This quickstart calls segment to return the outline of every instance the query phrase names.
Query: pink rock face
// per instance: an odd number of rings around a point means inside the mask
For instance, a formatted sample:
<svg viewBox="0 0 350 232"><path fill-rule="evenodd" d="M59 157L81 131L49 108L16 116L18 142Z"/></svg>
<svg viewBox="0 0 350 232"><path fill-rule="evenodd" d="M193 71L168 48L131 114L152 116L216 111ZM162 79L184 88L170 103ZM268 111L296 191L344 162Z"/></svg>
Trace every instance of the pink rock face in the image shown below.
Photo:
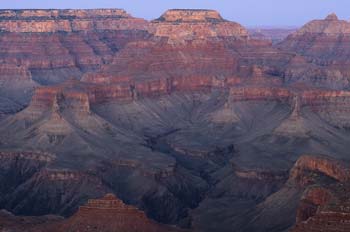
<svg viewBox="0 0 350 232"><path fill-rule="evenodd" d="M350 22L343 20L339 20L335 14L331 14L325 20L314 20L308 23L300 29L289 36L282 42L276 46L284 50L302 55L306 58L307 63L301 64L293 63L287 68L285 77L288 82L301 82L310 84L314 86L319 86L340 89L349 85L348 77L350 72L349 65L350 45Z"/></svg>
<svg viewBox="0 0 350 232"><path fill-rule="evenodd" d="M0 30L8 32L32 32L36 33L49 32L66 32L81 31L104 30L122 30L143 29L147 29L147 23L145 20L133 18L123 10L113 9L103 9L99 10L9 10L1 12L0 14L3 18L0 22Z"/></svg>
<svg viewBox="0 0 350 232"><path fill-rule="evenodd" d="M1 16L0 25L1 36L0 37L0 58L1 68L7 66L6 70L0 74L0 80L11 77L16 80L26 78L44 85L59 83L68 79L80 79L81 75L87 71L95 70L99 68L102 64L111 62L113 55L128 42L141 39L148 35L148 21L132 17L122 10L107 10L4 10L0 11ZM11 65L15 67L10 69ZM27 91L30 91L27 85ZM21 73L17 72L21 69Z"/></svg>
<svg viewBox="0 0 350 232"><path fill-rule="evenodd" d="M298 159L298 160L291 171L291 178L295 180L301 186L309 184L312 179L308 179L307 175L303 175L309 171L322 173L340 182L346 182L349 178L349 169L341 163L337 161L326 158L305 155Z"/></svg>
<svg viewBox="0 0 350 232"><path fill-rule="evenodd" d="M69 109L74 111L77 113L90 113L90 104L88 94L82 91L71 89L69 87L69 82L62 86L48 87L42 87L37 89L28 108L25 110L42 112L49 111L55 111L59 112L62 109Z"/></svg>
<svg viewBox="0 0 350 232"><path fill-rule="evenodd" d="M296 163L293 169L292 169L290 178L294 179L301 186L306 187L297 210L296 224L291 231L295 232L324 231L346 231L350 228L349 217L350 219L349 197L348 199L350 171L345 164L337 161L326 158L303 156ZM318 175L324 175L331 177L336 181L332 184L327 184L314 177Z"/></svg>
<svg viewBox="0 0 350 232"><path fill-rule="evenodd" d="M205 231L227 230L264 231L274 228L286 229L294 225L296 212L298 225L335 216L340 224L347 218L346 187L349 181L349 168L342 162L319 156L302 156L291 170L289 180L287 173L300 154L324 151L338 158L348 159L347 150L350 106L349 77L349 41L348 23L332 15L323 20L313 21L277 45L259 38L250 38L246 29L239 24L223 19L218 12L209 10L169 10L159 18L150 22L132 17L121 10L2 10L0 14L0 104L11 104L11 93L18 94L17 100L33 93L31 103L25 102L19 112L0 119L0 148L40 149L54 153L54 158L34 154L30 152L12 153L0 152L0 180L7 180L9 175L17 180L1 189L0 203L17 213L40 214L52 213L71 216L80 205L80 209L69 219L32 228L43 231L175 231L149 219L143 212L111 195L85 202L89 198L95 198L114 191L121 199L139 206L151 217L162 222L182 225ZM230 168L230 162L238 165Z"/></svg>
<svg viewBox="0 0 350 232"><path fill-rule="evenodd" d="M212 10L187 10L175 9L173 10L169 10L162 15L158 20L160 21L177 22L200 22L214 20L220 21L224 21L224 20L219 13L219 12Z"/></svg>
<svg viewBox="0 0 350 232"><path fill-rule="evenodd" d="M305 221L316 214L318 207L323 206L329 203L333 197L330 191L325 188L321 187L313 187L310 189L306 190L306 192L301 201L298 208L297 215L297 220L296 218L297 223Z"/></svg>
<svg viewBox="0 0 350 232"><path fill-rule="evenodd" d="M89 199L87 203L79 208L79 210L72 217L65 219L46 216L42 217L17 217L9 213L0 212L0 221L2 228L11 229L11 231L19 231L23 228L31 232L49 231L58 232L71 231L94 232L117 232L121 231L134 232L176 232L185 231L174 227L170 227L159 224L158 223L147 218L144 212L132 206L124 204L124 203L112 194L108 194L99 199ZM65 179L59 179L62 181Z"/></svg>
<svg viewBox="0 0 350 232"><path fill-rule="evenodd" d="M78 212L68 219L54 226L46 225L42 226L45 228L49 228L53 231L61 232L69 230L78 231L91 231L108 232L106 231L115 232L119 231L142 232L151 232L182 231L182 230L161 225L147 218L147 217L143 212L132 206L124 204L124 203L112 194L108 194L100 199L90 199L85 205L80 207Z"/></svg>
<svg viewBox="0 0 350 232"><path fill-rule="evenodd" d="M306 197L302 200L298 209L297 219L297 223L291 231L295 232L332 231L348 231L350 227L349 219L350 217L350 206L348 197L346 195L349 189L342 186L333 186L333 188L328 189L320 188L322 187L312 189L308 192Z"/></svg>
<svg viewBox="0 0 350 232"><path fill-rule="evenodd" d="M169 38L169 43L181 43L186 40L190 40L194 38L200 39L204 39L212 37L233 37L244 40L249 36L247 30L237 23L227 21L222 18L218 12L209 10L168 10L158 19L151 22L150 27L150 31L156 36Z"/></svg>

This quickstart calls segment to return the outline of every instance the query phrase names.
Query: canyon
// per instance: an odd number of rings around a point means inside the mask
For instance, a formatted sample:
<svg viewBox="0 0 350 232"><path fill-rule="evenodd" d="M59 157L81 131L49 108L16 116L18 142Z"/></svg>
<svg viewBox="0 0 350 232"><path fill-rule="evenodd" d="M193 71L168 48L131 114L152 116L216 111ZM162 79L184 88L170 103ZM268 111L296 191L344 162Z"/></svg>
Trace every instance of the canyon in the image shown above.
<svg viewBox="0 0 350 232"><path fill-rule="evenodd" d="M150 21L133 17L122 9L99 9L95 10L0 10L0 210L0 230L9 231L154 231L238 231L243 232L322 231L325 227L332 231L347 231L349 227L350 173L349 169L350 115L349 65L350 59L350 23L332 14L323 19L311 21L299 29L284 31L249 31L238 23L228 21L214 10L168 10L158 18Z"/></svg>

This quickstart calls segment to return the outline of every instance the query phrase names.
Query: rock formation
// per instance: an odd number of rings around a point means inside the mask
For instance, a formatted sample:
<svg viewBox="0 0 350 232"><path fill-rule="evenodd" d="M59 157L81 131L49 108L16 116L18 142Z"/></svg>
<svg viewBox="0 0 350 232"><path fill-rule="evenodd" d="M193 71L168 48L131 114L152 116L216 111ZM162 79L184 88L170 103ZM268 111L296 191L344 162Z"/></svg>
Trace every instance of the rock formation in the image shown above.
<svg viewBox="0 0 350 232"><path fill-rule="evenodd" d="M146 232L181 231L174 228L163 226L147 218L143 212L132 206L126 205L112 194L106 194L103 198L94 200L88 200L87 204L79 208L79 211L70 218L57 227L51 231L109 231L115 231Z"/></svg>
<svg viewBox="0 0 350 232"><path fill-rule="evenodd" d="M291 34L295 32L298 29L296 28L270 28L266 28L262 27L264 28L250 28L248 29L250 37L252 38L265 40L269 40L274 44L280 43L281 42Z"/></svg>
<svg viewBox="0 0 350 232"><path fill-rule="evenodd" d="M0 72L0 104L5 105L7 109L2 113L18 111L27 105L34 88L39 85L50 85L59 83L69 79L80 79L85 71L98 69L100 65L110 62L114 54L128 42L141 39L149 36L148 29L148 21L132 17L123 10L113 9L103 9L99 10L0 10ZM18 92L25 93L19 96Z"/></svg>
<svg viewBox="0 0 350 232"><path fill-rule="evenodd" d="M349 219L349 199L348 195L349 191L349 169L344 166L345 164L335 161L320 158L304 157L299 160L295 167L299 170L302 162L309 171L316 170L320 173L324 173L326 176L331 177L337 181L326 184L324 181L314 179L320 186L311 186L305 191L299 206L297 216L297 221L296 226L291 230L296 232L307 231L346 231L350 228ZM306 183L303 180L303 184L312 184L310 183Z"/></svg>
<svg viewBox="0 0 350 232"><path fill-rule="evenodd" d="M331 14L323 20L314 20L308 23L300 29L289 36L281 43L276 46L280 48L291 52L295 52L305 57L307 62L302 65L297 67L294 63L287 72L286 75L289 81L295 82L295 81L307 83L316 86L330 87L340 89L348 86L349 82L348 77L349 76L348 61L347 57L349 57L350 51L348 44L350 33L350 23L344 20L339 20L335 14Z"/></svg>
<svg viewBox="0 0 350 232"><path fill-rule="evenodd" d="M196 231L259 231L280 232L293 228L300 231L327 226L342 229L347 228L349 140L350 114L348 23L332 15L323 20L312 21L277 44L251 35L240 24L223 19L218 12L210 10L169 10L159 18L148 22L131 16L122 10L0 10L0 181L0 206L14 214L0 212L0 222L16 231L26 226L34 231L177 231L178 228L165 226L160 223L176 225ZM53 218L47 214L62 215L70 218ZM119 197L111 195L102 196L111 191ZM28 218L19 215L39 216ZM300 154L325 154L319 156Z"/></svg>
<svg viewBox="0 0 350 232"><path fill-rule="evenodd" d="M184 231L173 227L162 225L147 218L143 212L132 206L126 205L112 194L108 194L99 199L89 199L87 203L79 208L78 212L68 219L63 220L62 218L50 216L34 217L17 217L4 211L0 213L0 229L4 230L19 231L24 228L28 231L34 232L45 231L61 232L68 231L86 231L110 232L114 231L157 232Z"/></svg>
<svg viewBox="0 0 350 232"><path fill-rule="evenodd" d="M185 42L186 40L201 39L220 37L234 37L238 39L245 39L249 36L247 30L237 23L230 22L223 19L218 12L211 10L168 10L159 18L151 22L151 30L153 35L160 37L167 37L170 43Z"/></svg>
<svg viewBox="0 0 350 232"><path fill-rule="evenodd" d="M295 96L293 100L293 107L292 112L288 118L277 128L276 128L274 132L281 135L290 136L297 136L295 137L302 136L307 136L308 133L307 124L306 120L302 118L301 111L301 105L300 101L301 101L299 96Z"/></svg>
<svg viewBox="0 0 350 232"><path fill-rule="evenodd" d="M83 31L106 30L138 30L147 29L147 22L141 19L133 18L123 10L119 9L94 9L90 10L2 10L0 13L0 30L3 32L29 32L33 33L52 32L66 32Z"/></svg>

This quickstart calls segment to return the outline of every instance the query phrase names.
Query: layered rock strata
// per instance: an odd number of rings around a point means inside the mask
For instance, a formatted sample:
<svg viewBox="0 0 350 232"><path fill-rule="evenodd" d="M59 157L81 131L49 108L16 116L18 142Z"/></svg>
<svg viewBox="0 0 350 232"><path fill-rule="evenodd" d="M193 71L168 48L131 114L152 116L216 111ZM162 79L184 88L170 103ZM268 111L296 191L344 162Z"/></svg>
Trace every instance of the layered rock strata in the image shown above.
<svg viewBox="0 0 350 232"><path fill-rule="evenodd" d="M218 12L211 10L168 10L159 18L152 21L150 26L152 34L159 37L167 37L171 43L183 42L187 40L212 38L217 37L234 37L238 39L245 39L249 36L247 30L237 23L230 22L223 19Z"/></svg>
<svg viewBox="0 0 350 232"><path fill-rule="evenodd" d="M147 218L143 212L132 206L126 205L112 194L106 194L102 199L88 200L86 205L80 207L78 212L61 225L59 225L59 229L54 229L54 231L128 231L149 232L181 231L174 228L163 226Z"/></svg>
<svg viewBox="0 0 350 232"><path fill-rule="evenodd" d="M307 170L322 173L336 181L327 184L316 179L316 183L319 185L309 187L304 193L297 212L297 221L296 225L292 230L293 232L314 231L347 231L350 227L350 222L349 199L348 195L349 189L349 180L350 174L349 169L343 163L336 161L323 158L314 158L305 156L298 161L295 167L296 169L292 172L292 176L296 176L294 171L302 169ZM315 183L315 181L310 175L305 172L303 179L297 178L299 183L303 185ZM310 178L304 178L308 176Z"/></svg>
<svg viewBox="0 0 350 232"><path fill-rule="evenodd" d="M40 33L47 32L51 33L56 32L91 31L96 30L122 30L145 29L147 28L147 24L145 20L135 18L131 17L128 13L120 9L93 9L91 10L2 10L0 13L0 30L3 32L17 32L21 33L26 32L34 33L38 32Z"/></svg>
<svg viewBox="0 0 350 232"><path fill-rule="evenodd" d="M132 206L126 205L112 194L108 194L99 199L89 199L87 203L79 208L79 210L72 216L68 219L64 219L52 216L32 217L18 217L4 211L0 211L0 229L14 231L16 232L25 229L31 232L47 231L60 232L68 231L101 232L125 231L136 232L153 232L184 231L173 227L162 225L147 218L143 212Z"/></svg>
<svg viewBox="0 0 350 232"><path fill-rule="evenodd" d="M294 52L305 57L304 62L302 59L294 60L286 71L285 78L287 82L300 82L315 86L329 87L337 89L347 88L349 84L349 63L348 59L350 52L349 42L350 36L350 23L344 20L339 20L335 14L331 14L323 20L314 20L308 23L299 30L287 37L284 41L277 45L277 47L290 52Z"/></svg>

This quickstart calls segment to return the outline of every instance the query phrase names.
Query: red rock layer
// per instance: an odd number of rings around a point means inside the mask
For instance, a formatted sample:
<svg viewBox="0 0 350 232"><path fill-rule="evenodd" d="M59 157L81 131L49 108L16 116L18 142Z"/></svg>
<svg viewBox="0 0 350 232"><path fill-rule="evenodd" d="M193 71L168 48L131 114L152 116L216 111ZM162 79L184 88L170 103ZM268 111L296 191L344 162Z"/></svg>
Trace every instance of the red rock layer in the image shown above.
<svg viewBox="0 0 350 232"><path fill-rule="evenodd" d="M75 232L79 231L84 232L158 232L184 231L173 227L162 225L147 218L147 217L143 212L132 206L124 204L124 203L112 194L108 194L100 199L90 199L85 205L80 207L78 211L74 215L67 219L63 219L58 217L49 216L33 217L18 217L4 211L0 211L0 229L15 231L22 231L39 232L49 231L56 232Z"/></svg>
<svg viewBox="0 0 350 232"><path fill-rule="evenodd" d="M350 203L339 204L334 206L322 208L317 211L316 215L303 222L298 224L292 231L295 232L315 232L330 231L345 232L350 230Z"/></svg>
<svg viewBox="0 0 350 232"><path fill-rule="evenodd" d="M168 10L158 19L151 21L150 30L155 36L162 37L167 37L171 43L182 42L196 38L197 39L206 39L210 37L234 37L238 39L246 39L248 36L248 32L240 24L224 20L218 12L210 10Z"/></svg>
<svg viewBox="0 0 350 232"><path fill-rule="evenodd" d="M1 72L0 76L0 80L12 78L11 81L15 82L24 78L28 78L44 85L58 83L68 79L79 79L85 71L98 69L102 64L110 62L115 53L127 43L131 41L138 40L148 36L148 22L142 19L137 19L132 17L122 10L106 9L104 10L0 10L0 62L2 67L6 68L5 72ZM25 91L31 92L31 86L26 86Z"/></svg>
<svg viewBox="0 0 350 232"><path fill-rule="evenodd" d="M27 117L34 119L38 117L48 111L59 113L66 109L70 110L78 115L82 114L86 114L90 113L90 105L88 93L87 91L81 90L78 88L73 88L77 83L68 81L62 85L42 87L36 89L29 106L25 110L20 113L22 116Z"/></svg>
<svg viewBox="0 0 350 232"><path fill-rule="evenodd" d="M301 186L308 186L305 191L302 198L297 211L296 225L292 230L293 232L344 231L349 231L350 227L350 217L349 186L350 174L349 169L346 164L326 158L309 156L302 156L297 162L291 172L291 178ZM322 176L331 177L333 181L322 181Z"/></svg>
<svg viewBox="0 0 350 232"><path fill-rule="evenodd" d="M113 194L108 194L101 199L89 200L87 204L80 207L78 212L70 218L62 223L59 224L52 227L52 231L62 232L63 231L76 231L89 232L87 231L112 232L126 231L129 232L154 232L177 231L181 231L177 229L161 225L147 218L143 212L132 206L124 204L121 200L117 199Z"/></svg>
<svg viewBox="0 0 350 232"><path fill-rule="evenodd" d="M92 10L4 10L0 11L0 31L15 32L64 32L81 31L104 30L124 30L143 29L147 28L147 22L141 19L133 18L123 10L117 9L96 9Z"/></svg>
<svg viewBox="0 0 350 232"><path fill-rule="evenodd" d="M321 187L311 187L313 188L307 190L303 197L303 198L299 204L296 221L297 221L297 223L305 221L316 214L318 207L329 203L332 199L332 195L330 191L325 188Z"/></svg>
<svg viewBox="0 0 350 232"><path fill-rule="evenodd" d="M291 178L297 181L299 185L304 186L310 184L311 179L307 179L308 175L303 175L307 172L317 172L322 173L338 181L343 182L348 181L350 174L349 169L340 162L326 158L321 157L311 156L305 155L298 159L298 160L291 171Z"/></svg>
<svg viewBox="0 0 350 232"><path fill-rule="evenodd" d="M0 60L5 63L10 63L26 67L30 70L66 68L91 69L95 68L105 62L109 62L115 51L123 46L128 41L135 39L139 36L137 32L120 32L116 31L104 32L99 33L86 31L83 34L77 33L64 34L60 33L49 34L41 33L28 34L22 33L3 33L0 37ZM142 37L141 32L139 37Z"/></svg>
<svg viewBox="0 0 350 232"><path fill-rule="evenodd" d="M344 20L339 20L336 15L332 14L323 20L314 20L308 23L299 30L289 36L284 42L280 44L281 47L293 50L304 55L314 57L315 59L319 58L320 60L335 59L334 64L336 64L336 60L340 60L349 56L350 48L348 44L350 33L350 23Z"/></svg>
<svg viewBox="0 0 350 232"><path fill-rule="evenodd" d="M314 86L319 86L331 88L341 89L349 85L348 77L350 73L349 65L350 45L350 23L346 21L338 19L336 15L332 14L323 20L314 20L308 23L299 30L289 36L281 43L277 45L280 49L299 54L304 56L304 60L298 59L298 61L293 60L285 73L285 79L289 82L302 82Z"/></svg>

